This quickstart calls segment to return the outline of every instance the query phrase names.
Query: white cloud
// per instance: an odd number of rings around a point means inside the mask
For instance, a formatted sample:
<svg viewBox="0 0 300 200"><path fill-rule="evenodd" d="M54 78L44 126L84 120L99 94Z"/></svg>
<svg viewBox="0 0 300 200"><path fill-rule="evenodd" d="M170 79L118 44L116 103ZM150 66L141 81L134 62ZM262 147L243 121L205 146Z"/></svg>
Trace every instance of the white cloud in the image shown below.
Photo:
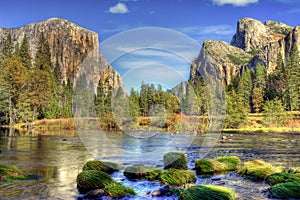
<svg viewBox="0 0 300 200"><path fill-rule="evenodd" d="M260 0L212 0L213 2L214 3L221 6L227 4L232 4L233 6L237 6L237 7L241 6L245 6L249 4L256 3L260 2L258 1Z"/></svg>
<svg viewBox="0 0 300 200"><path fill-rule="evenodd" d="M127 7L124 3L120 3L116 4L116 5L109 8L109 13L116 14L124 14L129 12L128 8Z"/></svg>
<svg viewBox="0 0 300 200"><path fill-rule="evenodd" d="M119 0L122 2L136 2L141 1L143 0Z"/></svg>

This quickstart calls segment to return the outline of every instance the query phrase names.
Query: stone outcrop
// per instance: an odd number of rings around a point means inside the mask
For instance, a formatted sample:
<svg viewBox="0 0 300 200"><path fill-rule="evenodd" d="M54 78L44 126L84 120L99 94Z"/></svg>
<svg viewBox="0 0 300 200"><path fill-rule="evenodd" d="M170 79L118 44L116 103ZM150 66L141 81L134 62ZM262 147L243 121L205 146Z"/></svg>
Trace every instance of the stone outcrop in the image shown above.
<svg viewBox="0 0 300 200"><path fill-rule="evenodd" d="M286 61L291 52L293 45L296 44L300 47L300 27L298 26L294 27L294 28L283 23L267 20L264 24L257 20L249 18L243 18L238 21L236 34L232 38L231 44L219 41L211 41L209 40L204 42L200 53L192 65L191 69L190 78L192 79L202 74L215 75L222 80L223 85L227 85L231 83L232 78L240 73L244 67L255 68L258 62L262 64L266 67L268 73L272 73L277 65L278 55L282 55L283 59Z"/></svg>
<svg viewBox="0 0 300 200"><path fill-rule="evenodd" d="M208 77L211 76L217 76L218 79L221 79L224 85L228 85L231 81L234 76L240 73L241 67L247 65L253 57L252 55L239 48L232 46L225 42L219 41L208 40L203 43L202 49L198 57L192 65L191 70L191 80L200 75Z"/></svg>
<svg viewBox="0 0 300 200"><path fill-rule="evenodd" d="M10 34L14 43L14 44L21 43L25 35L27 36L31 49L32 57L35 58L36 49L39 38L42 32L48 41L50 46L51 60L54 66L58 64L62 73L62 78L66 83L67 81L74 82L79 73L83 67L88 68L84 70L86 72L88 81L92 81L96 86L101 76L110 80L105 81L113 86L120 85L120 76L105 60L99 53L98 48L99 43L98 38L98 34L96 33L81 27L67 20L58 18L52 18L42 22L32 23L19 28L0 28L0 45L5 38ZM96 61L91 66L90 60ZM102 66L100 67L95 65L95 64Z"/></svg>

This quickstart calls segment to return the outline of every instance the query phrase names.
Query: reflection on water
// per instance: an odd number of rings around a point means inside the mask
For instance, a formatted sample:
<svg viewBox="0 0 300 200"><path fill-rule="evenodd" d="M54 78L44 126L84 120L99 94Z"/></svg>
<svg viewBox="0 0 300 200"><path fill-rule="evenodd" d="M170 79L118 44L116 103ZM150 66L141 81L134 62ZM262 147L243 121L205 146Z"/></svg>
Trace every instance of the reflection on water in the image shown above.
<svg viewBox="0 0 300 200"><path fill-rule="evenodd" d="M84 142L89 142L89 151L85 148L80 138L76 133L71 131L65 132L51 132L35 135L19 135L11 132L0 130L0 163L15 165L29 173L43 175L43 178L39 180L8 183L0 185L0 195L1 199L73 199L78 194L76 188L76 177L87 160L93 159L93 154L99 159L117 161L124 165L128 165L136 163L158 166L162 166L162 157L163 153L171 150L184 150L185 145L187 140L185 135L176 135L177 140L172 140L173 135L169 133L161 133L152 138L144 137L147 132L137 132L140 136L135 137L119 132L105 132L107 140L103 140L103 137L97 137L91 132L85 134ZM272 163L300 167L300 134L267 134L225 134L227 140L219 140L212 151L208 154L208 157L213 157L225 155L234 155L238 156L243 160L250 160L254 158L260 158ZM193 165L194 160L200 157L199 150L204 139L203 135L194 135L195 139L187 150L191 169ZM125 180L124 184L135 188L140 194L150 189L150 191L159 187L159 183L134 182ZM230 183L227 185L233 187L243 194L247 196L246 190L254 186L250 184L243 186L244 182L240 179L230 177ZM122 173L116 173L113 178L123 178ZM156 152L146 159L144 155L149 155L149 152ZM201 178L197 181L201 183Z"/></svg>

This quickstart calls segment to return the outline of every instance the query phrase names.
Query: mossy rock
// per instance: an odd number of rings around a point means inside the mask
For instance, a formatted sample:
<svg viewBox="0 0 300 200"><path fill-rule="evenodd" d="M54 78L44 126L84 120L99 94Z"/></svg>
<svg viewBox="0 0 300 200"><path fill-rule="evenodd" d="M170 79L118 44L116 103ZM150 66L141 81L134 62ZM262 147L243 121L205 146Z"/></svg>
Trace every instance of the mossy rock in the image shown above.
<svg viewBox="0 0 300 200"><path fill-rule="evenodd" d="M165 170L161 171L161 173L159 179L163 185L164 184L165 184L173 186L181 186L187 183L194 183L196 182L196 178L194 172L190 170L189 170L169 169L167 170Z"/></svg>
<svg viewBox="0 0 300 200"><path fill-rule="evenodd" d="M84 194L91 190L98 189L104 189L105 187L106 186L116 182L106 173L101 171L91 170L86 170L88 171L84 171L78 174L77 179L77 188L79 192L79 193Z"/></svg>
<svg viewBox="0 0 300 200"><path fill-rule="evenodd" d="M299 181L296 181L292 182L280 183L273 186L269 189L270 193L271 198L282 199L300 198L300 183Z"/></svg>
<svg viewBox="0 0 300 200"><path fill-rule="evenodd" d="M265 180L272 185L275 185L281 183L291 182L296 181L300 181L300 174L295 174L283 172L282 173L278 173L272 174L267 176Z"/></svg>
<svg viewBox="0 0 300 200"><path fill-rule="evenodd" d="M187 163L188 165L188 160L186 154L182 152L168 152L170 153L166 153L163 157L164 169L170 169L170 168L186 170L188 168Z"/></svg>
<svg viewBox="0 0 300 200"><path fill-rule="evenodd" d="M182 200L228 200L234 200L236 199L236 195L234 191L230 188L222 187L223 186L207 185L197 185L199 186L194 186L187 189L183 192L179 199Z"/></svg>
<svg viewBox="0 0 300 200"><path fill-rule="evenodd" d="M154 169L156 170L151 170L145 173L145 178L150 181L158 180L163 170L159 169Z"/></svg>
<svg viewBox="0 0 300 200"><path fill-rule="evenodd" d="M243 167L238 170L238 172L239 174L255 180L265 180L265 178L269 175L276 173L283 172L283 168L274 166L262 160L252 160L254 161L245 162Z"/></svg>
<svg viewBox="0 0 300 200"><path fill-rule="evenodd" d="M238 157L234 156L222 156L224 157L219 157L215 159L199 159L195 161L195 167L197 174L211 174L223 172L228 171L233 171L237 169L239 164L240 164L240 160Z"/></svg>
<svg viewBox="0 0 300 200"><path fill-rule="evenodd" d="M124 173L125 176L130 179L144 179L142 178L149 179L154 179L155 181L155 177L154 177L156 173L160 173L160 169L153 167L149 166L137 165L133 165L125 168Z"/></svg>
<svg viewBox="0 0 300 200"><path fill-rule="evenodd" d="M112 183L114 184L110 184L106 186L105 186L104 190L107 196L114 198L118 198L130 195L136 195L136 192L131 188L126 187L119 183Z"/></svg>
<svg viewBox="0 0 300 200"><path fill-rule="evenodd" d="M107 162L97 161L99 160L94 160L92 161L88 161L83 167L83 171L92 170L101 171L109 174L122 169L124 168L120 165L116 163Z"/></svg>
<svg viewBox="0 0 300 200"><path fill-rule="evenodd" d="M20 170L15 166L10 165L6 165L0 164L0 182L3 181L5 182L17 180L25 180L36 179L40 177L37 175L32 175L26 174Z"/></svg>

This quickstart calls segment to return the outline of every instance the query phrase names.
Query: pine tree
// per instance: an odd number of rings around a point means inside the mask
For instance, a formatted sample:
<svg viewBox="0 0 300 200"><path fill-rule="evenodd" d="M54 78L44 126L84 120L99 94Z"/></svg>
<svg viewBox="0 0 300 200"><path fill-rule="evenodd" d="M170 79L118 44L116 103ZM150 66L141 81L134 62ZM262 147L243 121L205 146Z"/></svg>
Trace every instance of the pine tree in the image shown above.
<svg viewBox="0 0 300 200"><path fill-rule="evenodd" d="M252 80L250 72L248 68L245 68L243 71L238 84L237 93L241 96L244 103L244 105L250 112L250 100L252 89Z"/></svg>
<svg viewBox="0 0 300 200"><path fill-rule="evenodd" d="M139 97L139 94L133 89L135 88L131 88L129 99L129 112L132 120L135 121L136 121L136 120L140 115Z"/></svg>
<svg viewBox="0 0 300 200"><path fill-rule="evenodd" d="M9 33L5 41L4 42L3 47L1 53L1 60L9 59L13 57L12 56L14 51L14 47L11 35Z"/></svg>
<svg viewBox="0 0 300 200"><path fill-rule="evenodd" d="M35 69L38 69L49 72L51 71L51 58L50 47L48 42L44 36L43 32L42 34L41 32L37 46L37 49L35 59Z"/></svg>
<svg viewBox="0 0 300 200"><path fill-rule="evenodd" d="M23 64L28 70L32 68L32 61L30 47L28 39L26 35L25 35L23 39L20 47L19 54L21 58L21 60Z"/></svg>

